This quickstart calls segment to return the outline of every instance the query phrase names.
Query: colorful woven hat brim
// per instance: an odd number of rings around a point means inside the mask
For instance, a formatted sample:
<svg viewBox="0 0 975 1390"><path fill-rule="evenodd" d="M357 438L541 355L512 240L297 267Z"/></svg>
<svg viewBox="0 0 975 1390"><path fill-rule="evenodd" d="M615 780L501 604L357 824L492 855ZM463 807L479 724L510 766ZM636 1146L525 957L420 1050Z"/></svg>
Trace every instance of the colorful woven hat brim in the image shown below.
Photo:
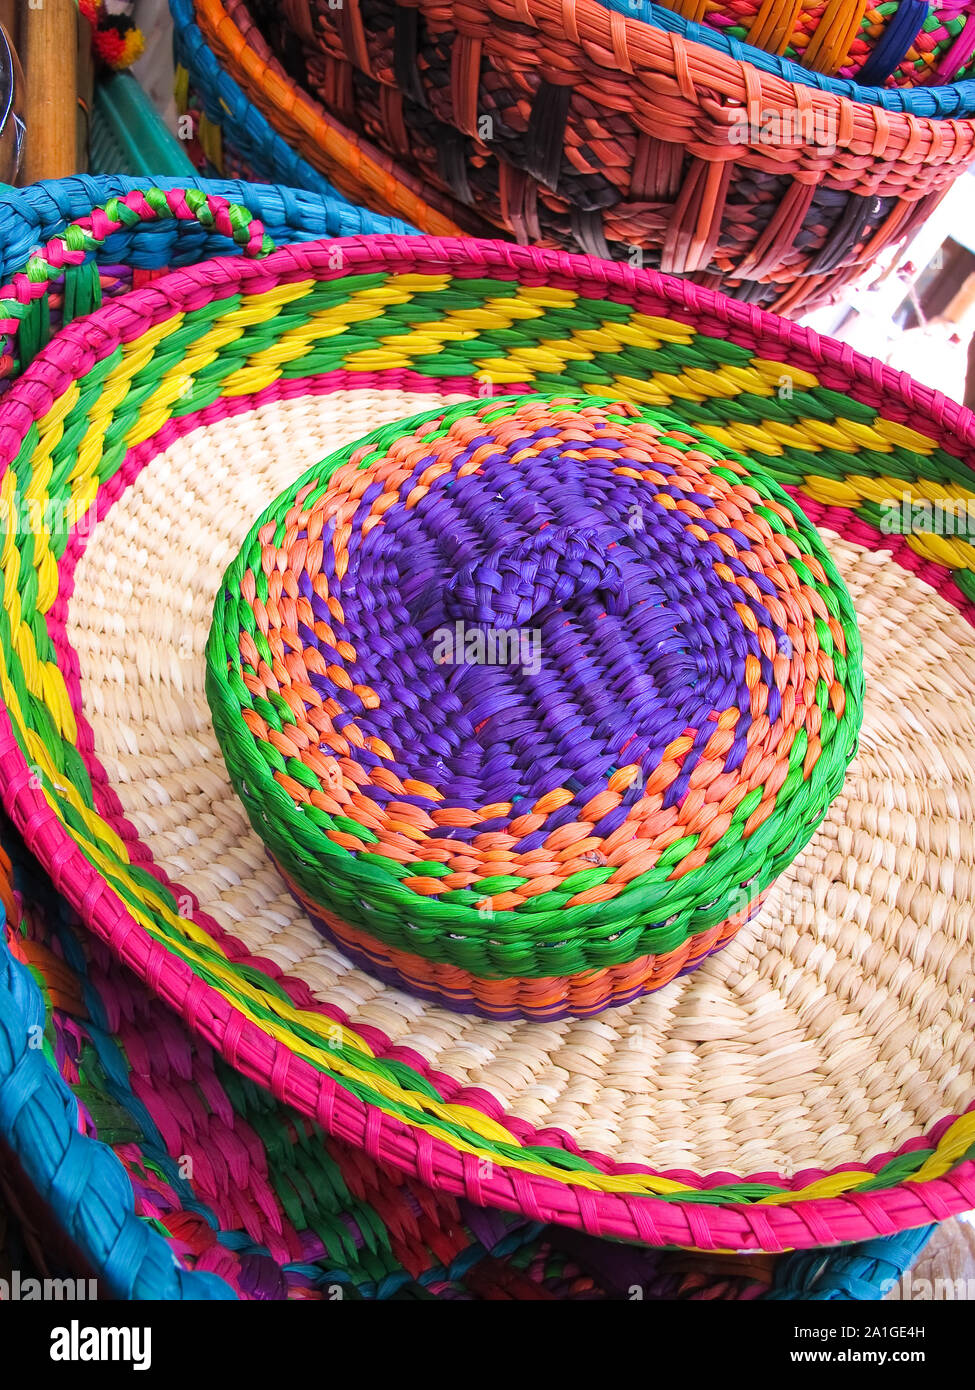
<svg viewBox="0 0 975 1390"><path fill-rule="evenodd" d="M813 1258L798 1256L778 1260L768 1297L814 1299L877 1298L912 1261L927 1233L923 1231L833 1251ZM64 224L86 213L91 205L134 189L134 180L115 178L74 179L8 192L0 206L6 267L21 265L32 247L63 230ZM195 223L159 221L113 234L98 255L110 270L102 292L109 296L131 280L131 264L144 275L167 265L176 265L198 258L204 248L227 254L226 242ZM235 200L245 192L251 209L258 212L272 236L282 241L355 230L368 221L381 221L333 199L288 190L224 183L205 185L207 191ZM643 1284L644 1297L733 1297L748 1275L717 1268L713 1275L701 1269L698 1256L665 1256L663 1269L655 1285ZM31 943L59 946L53 924L58 921L62 942L71 942L63 907L54 912L54 900L42 888L20 847L15 847L21 890L31 907L19 921L28 934L17 936L21 953ZM37 1223L28 1223L22 1201L18 1203L24 1230L34 1247L39 1269L34 1271L21 1243L15 1242L8 1222L5 1250L9 1266L0 1270L0 1278L17 1269L23 1279L32 1275L79 1276L79 1262L68 1258L53 1266L52 1253L63 1244L62 1232L47 1226L35 1234ZM170 1244L184 1264L213 1248L213 1223L183 1211L177 1200L165 1222ZM70 1003L78 997L75 989L57 991L58 1012L54 1011L48 980L64 980L64 956L34 952L31 956L35 981L48 995L47 1015L56 1037L71 1016ZM486 1279L479 1262L464 1279L472 1297L537 1296L520 1278L512 1284L505 1261L489 1261ZM546 1289L560 1297L589 1288L587 1277L559 1280L564 1260L554 1254L542 1268L553 1270ZM597 1285L616 1297L625 1273L618 1260L612 1261L615 1284L603 1273ZM131 997L139 991L125 971L115 972L126 987L114 989L112 998ZM132 1098L125 1107L143 1114L121 1138L129 1140L145 1124L141 1103ZM86 1103L91 1115L94 1075L102 1074L89 1066L86 1072ZM376 1287L387 1292L402 1289L405 1272ZM107 1096L101 1104L116 1129L115 1100ZM62 1050L61 1070L63 1075L75 1047ZM296 1270L289 1283L301 1291L305 1276ZM129 1297L138 1284L130 1275L122 1291ZM11 923L18 920L16 901L8 896ZM67 949L76 971L84 953ZM147 1296L163 1296L163 1285L146 1288ZM533 1249L531 1241L518 1251L521 1263ZM50 1188L60 1221L69 1220ZM366 1270L367 1288L373 1285L375 1269ZM150 1101L160 1096L159 1086L148 1088ZM591 1244L586 1262L591 1268L596 1255ZM160 1210L157 1198L151 1212L156 1220ZM149 1163L158 1163L158 1153L145 1156ZM250 1289L268 1287L249 1280ZM560 1242L564 1248L569 1233L561 1233ZM531 1266L533 1273L541 1267L537 1258ZM54 1181L59 1167L55 1163L50 1176ZM177 1095L183 1083L180 1076L176 1083ZM767 1277L756 1269L754 1279ZM245 1187L237 1175L237 1189ZM91 980L85 988L91 998ZM93 1183L85 1191L95 1193ZM42 898L50 905L41 909Z"/></svg>
<svg viewBox="0 0 975 1390"><path fill-rule="evenodd" d="M323 7L312 25L305 8L256 8L263 32L258 33L245 0L194 0L197 23L228 74L309 164L323 168L318 150L336 119L354 121L437 196L450 198L456 218L471 210L516 239L648 264L790 314L826 301L850 278L873 264L882 248L911 234L974 154L970 116L975 107L975 85L887 91L834 82L737 44L706 28L685 40L686 21L663 10L647 16L585 0L570 10L546 0L531 5L420 10L408 28L394 23L396 6L374 11L359 0L337 13ZM294 129L294 110L305 112L300 129ZM286 73L274 53L287 57L291 74Z"/></svg>
<svg viewBox="0 0 975 1390"><path fill-rule="evenodd" d="M963 542L928 536L885 537L874 497L911 484L965 486L975 441L970 415L941 397L843 349L761 314L649 274L507 246L383 239L287 249L258 264L230 260L176 273L62 330L0 407L0 445L23 482L36 475L83 500L99 497L97 530L122 512L121 493L141 476L161 447L174 447L205 419L211 441L222 424L342 391L375 411L380 387L399 394L476 394L488 383L565 390L578 374L589 392L672 401L716 438L770 457L779 480L797 489L816 523L845 531L864 552L889 546L907 576L919 570L946 603L971 613L972 578ZM494 1205L551 1216L629 1239L722 1248L798 1246L907 1226L972 1204L971 1115L946 1114L891 1151L824 1176L812 1163L790 1178L764 1170L749 1181L613 1160L570 1136L508 1117L493 1096L424 1066L416 1048L391 1049L388 1028L344 1026L294 973L240 946L152 861L99 761L81 695L80 671L63 626L81 597L70 576L91 545L78 529L57 560L45 539L11 580L17 604L4 617L4 699L28 755L11 729L3 750L5 800L53 876L98 934L241 1068L345 1139L432 1183ZM519 319L534 327L519 353L504 336ZM457 335L457 313L473 315L474 338ZM38 604L48 616L27 631L21 618ZM63 694L52 658L57 651L68 683ZM43 733L27 731L44 707ZM959 878L960 913L971 907Z"/></svg>
<svg viewBox="0 0 975 1390"><path fill-rule="evenodd" d="M0 1134L53 1209L53 1224L25 1227L28 1247L36 1247L36 1269L8 1223L0 1248L0 1278L92 1279L95 1292L127 1298L406 1298L543 1300L639 1297L644 1299L876 1299L908 1268L930 1235L928 1229L809 1257L737 1258L632 1249L479 1211L419 1188L322 1135L232 1072L102 948L91 949L76 921L59 905L4 826L17 866L19 895L4 892L12 913L0 942L0 1053L13 1070L0 1070L0 1098L7 1082L18 1090L14 1107L0 1106ZM67 1172L85 1171L80 1188L66 1183ZM43 1027L44 1049L24 1045ZM67 1253L69 1233L80 1244Z"/></svg>

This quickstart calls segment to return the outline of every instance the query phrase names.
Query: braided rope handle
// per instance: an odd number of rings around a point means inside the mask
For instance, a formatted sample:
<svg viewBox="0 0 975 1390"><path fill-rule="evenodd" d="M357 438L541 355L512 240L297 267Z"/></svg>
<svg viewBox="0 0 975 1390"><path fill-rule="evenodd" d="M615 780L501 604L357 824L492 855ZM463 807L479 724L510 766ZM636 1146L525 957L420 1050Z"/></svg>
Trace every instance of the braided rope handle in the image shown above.
<svg viewBox="0 0 975 1390"><path fill-rule="evenodd" d="M275 249L259 220L243 206L201 190L148 188L112 198L68 226L31 255L23 270L17 273L0 290L0 333L4 338L4 352L0 364L0 377L15 375L24 369L50 338L48 294L52 284L69 269L95 263L89 259L111 235L124 229L133 230L164 219L198 223L207 230L223 235L241 247L245 255L258 259ZM95 270L88 285L90 300L79 310L80 295L65 295L65 322L101 305L100 281Z"/></svg>

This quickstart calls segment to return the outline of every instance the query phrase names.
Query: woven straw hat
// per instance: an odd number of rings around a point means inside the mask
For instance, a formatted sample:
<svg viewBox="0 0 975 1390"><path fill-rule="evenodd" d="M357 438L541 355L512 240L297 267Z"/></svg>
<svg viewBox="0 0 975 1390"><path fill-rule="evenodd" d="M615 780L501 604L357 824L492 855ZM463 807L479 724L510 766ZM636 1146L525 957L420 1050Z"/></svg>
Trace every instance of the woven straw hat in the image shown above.
<svg viewBox="0 0 975 1390"><path fill-rule="evenodd" d="M6 532L0 778L5 806L61 890L100 938L234 1065L342 1140L448 1194L625 1239L703 1248L780 1250L897 1231L972 1206L975 1084L972 801L973 553L967 539L902 528L912 506L967 505L975 447L973 417L937 394L796 327L682 284L592 260L486 243L382 237L284 248L260 260L211 261L167 276L62 329L0 403L1 501L41 509L42 522ZM379 426L480 395L539 390L664 405L719 444L760 461L820 528L855 606L867 688L859 753L821 828L726 950L656 993L588 1019L492 1021L454 1012L380 984L315 932L252 831L223 764L206 703L204 647L220 578L267 503L337 447ZM215 201L174 194L129 197L49 249L4 301L11 328L44 291L44 268L129 218L208 216L253 252L263 249L260 227Z"/></svg>

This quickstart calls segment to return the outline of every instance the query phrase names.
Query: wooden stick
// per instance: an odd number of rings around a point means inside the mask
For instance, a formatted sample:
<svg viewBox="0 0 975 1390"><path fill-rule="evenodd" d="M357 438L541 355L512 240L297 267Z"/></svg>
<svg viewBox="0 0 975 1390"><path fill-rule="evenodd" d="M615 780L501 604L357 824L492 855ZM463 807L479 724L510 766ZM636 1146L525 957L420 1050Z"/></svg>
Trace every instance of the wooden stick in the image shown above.
<svg viewBox="0 0 975 1390"><path fill-rule="evenodd" d="M92 28L87 19L79 16L77 27L77 79L76 140L76 172L87 172L89 167L89 149L95 85L95 66Z"/></svg>
<svg viewBox="0 0 975 1390"><path fill-rule="evenodd" d="M0 0L0 24L5 30L11 42L16 49L18 41L17 33L18 27L18 0Z"/></svg>
<svg viewBox="0 0 975 1390"><path fill-rule="evenodd" d="M8 45L15 57L14 72L12 76L13 88L13 107L7 114L7 119L0 142L0 181L15 183L21 181L22 170L16 163L16 152L20 143L22 165L22 134L18 134L24 114L23 110L25 93L23 77L16 72L19 57L17 40L18 24L18 0L0 0L0 24L3 28Z"/></svg>
<svg viewBox="0 0 975 1390"><path fill-rule="evenodd" d="M78 15L74 0L39 0L19 0L20 52L26 75L26 145L23 177L25 182L64 177L76 172L77 29Z"/></svg>

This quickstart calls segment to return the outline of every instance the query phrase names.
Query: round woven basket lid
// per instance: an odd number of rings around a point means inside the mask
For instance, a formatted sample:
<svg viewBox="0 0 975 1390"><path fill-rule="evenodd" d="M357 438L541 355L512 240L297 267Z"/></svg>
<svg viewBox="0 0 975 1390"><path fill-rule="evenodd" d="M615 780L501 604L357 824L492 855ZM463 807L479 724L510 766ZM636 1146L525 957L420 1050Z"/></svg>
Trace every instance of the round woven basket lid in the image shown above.
<svg viewBox="0 0 975 1390"><path fill-rule="evenodd" d="M533 396L461 404L392 425L339 450L292 485L256 522L220 588L208 654L208 691L218 738L253 825L310 915L353 960L437 1003L498 1018L586 1016L659 988L727 943L819 826L854 754L862 704L861 652L852 603L816 530L766 473L671 416L643 406Z"/></svg>
<svg viewBox="0 0 975 1390"><path fill-rule="evenodd" d="M920 524L974 502L975 422L942 396L793 325L686 285L602 262L500 244L382 237L284 247L263 259L227 258L176 271L63 328L0 401L0 503L9 509L2 550L0 781L5 806L56 883L95 933L235 1066L338 1137L430 1185L491 1205L633 1241L733 1250L800 1248L904 1229L975 1206L975 1091L972 801L975 554L967 538ZM720 445L762 463L821 531L853 602L864 651L865 694L859 751L820 829L730 944L682 980L590 1019L489 1020L448 1009L377 981L316 931L251 828L222 758L205 696L205 646L220 582L260 513L301 474L372 429L465 400L534 391L664 406ZM162 204L133 196L94 222L206 213L254 253L262 249L261 229L210 201L194 208L170 192ZM13 329L67 255L82 255L91 229L56 242L5 295L3 315Z"/></svg>

